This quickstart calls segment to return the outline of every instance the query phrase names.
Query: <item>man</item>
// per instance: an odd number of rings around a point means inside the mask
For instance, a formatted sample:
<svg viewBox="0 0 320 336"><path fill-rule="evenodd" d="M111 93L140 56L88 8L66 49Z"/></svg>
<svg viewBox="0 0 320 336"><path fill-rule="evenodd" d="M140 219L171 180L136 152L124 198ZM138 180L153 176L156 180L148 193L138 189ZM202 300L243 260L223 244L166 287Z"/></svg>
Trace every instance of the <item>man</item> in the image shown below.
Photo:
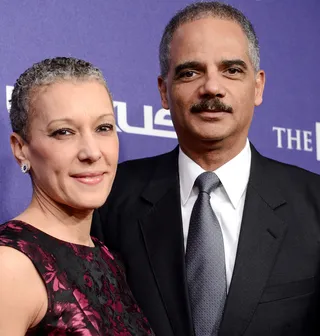
<svg viewBox="0 0 320 336"><path fill-rule="evenodd" d="M319 328L320 210L320 177L302 169L277 162L261 156L247 140L255 105L261 105L266 74L259 68L259 48L257 38L250 22L236 8L216 2L202 2L190 5L175 15L166 27L160 46L160 59L161 73L158 82L163 107L170 110L180 146L173 151L156 157L131 161L120 164L113 190L106 204L98 211L93 232L100 235L109 247L121 253L126 268L128 280L134 295L150 322L157 336L270 335L320 335Z"/></svg>

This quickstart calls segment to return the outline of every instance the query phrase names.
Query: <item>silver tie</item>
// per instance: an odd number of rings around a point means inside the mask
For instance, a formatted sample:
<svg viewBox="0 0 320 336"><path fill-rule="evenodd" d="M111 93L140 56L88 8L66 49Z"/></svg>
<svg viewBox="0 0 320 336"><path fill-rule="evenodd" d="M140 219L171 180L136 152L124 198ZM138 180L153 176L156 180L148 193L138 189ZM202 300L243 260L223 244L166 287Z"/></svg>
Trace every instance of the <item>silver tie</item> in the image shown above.
<svg viewBox="0 0 320 336"><path fill-rule="evenodd" d="M227 289L225 259L223 237L219 222L210 204L210 192L217 188L220 182L219 178L212 172L205 172L198 176L195 182L195 186L199 188L199 194L194 206L191 214L186 253L186 263L188 287L195 333L196 336L214 336L218 335L219 327L223 313L226 297Z"/></svg>

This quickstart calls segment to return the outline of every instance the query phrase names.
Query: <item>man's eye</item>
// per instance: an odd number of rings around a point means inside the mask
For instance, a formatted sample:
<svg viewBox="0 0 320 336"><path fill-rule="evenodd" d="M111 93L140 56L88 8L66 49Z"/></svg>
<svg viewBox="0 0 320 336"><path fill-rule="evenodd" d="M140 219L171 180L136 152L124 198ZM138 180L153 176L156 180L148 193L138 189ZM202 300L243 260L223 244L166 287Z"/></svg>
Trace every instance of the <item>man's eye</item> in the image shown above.
<svg viewBox="0 0 320 336"><path fill-rule="evenodd" d="M195 72L190 70L180 73L179 78L192 78L195 74Z"/></svg>
<svg viewBox="0 0 320 336"><path fill-rule="evenodd" d="M108 132L113 130L114 128L115 127L111 124L102 124L104 125L100 125L97 129L98 132Z"/></svg>
<svg viewBox="0 0 320 336"><path fill-rule="evenodd" d="M72 131L68 129L64 128L63 129L59 129L55 131L51 134L52 137L61 136L67 136L72 134Z"/></svg>
<svg viewBox="0 0 320 336"><path fill-rule="evenodd" d="M234 75L236 74L244 72L240 69L238 68L230 68L228 69L227 70L228 74Z"/></svg>

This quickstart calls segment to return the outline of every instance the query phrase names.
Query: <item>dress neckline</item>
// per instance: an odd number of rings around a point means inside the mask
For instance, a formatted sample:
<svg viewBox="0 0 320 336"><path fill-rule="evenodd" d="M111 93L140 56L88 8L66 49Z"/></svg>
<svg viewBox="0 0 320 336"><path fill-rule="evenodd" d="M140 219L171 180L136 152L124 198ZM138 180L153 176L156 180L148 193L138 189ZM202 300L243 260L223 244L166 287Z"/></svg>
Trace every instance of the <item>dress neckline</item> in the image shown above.
<svg viewBox="0 0 320 336"><path fill-rule="evenodd" d="M51 239L55 240L61 244L63 244L75 247L79 249L91 250L92 251L99 249L100 249L101 245L100 241L96 238L91 236L91 238L95 246L92 247L85 245L74 243L60 239L45 232L29 223L28 223L21 220L12 219L14 220L10 220L6 223L11 223L15 224L16 223L22 225L27 229L32 232L39 233L39 232L43 235Z"/></svg>

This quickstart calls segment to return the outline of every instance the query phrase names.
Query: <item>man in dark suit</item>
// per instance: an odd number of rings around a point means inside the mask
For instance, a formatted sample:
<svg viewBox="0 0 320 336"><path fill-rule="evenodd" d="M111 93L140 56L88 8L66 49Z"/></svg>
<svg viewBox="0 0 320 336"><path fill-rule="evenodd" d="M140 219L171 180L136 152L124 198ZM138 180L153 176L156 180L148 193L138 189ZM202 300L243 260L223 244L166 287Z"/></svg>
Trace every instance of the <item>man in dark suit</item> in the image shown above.
<svg viewBox="0 0 320 336"><path fill-rule="evenodd" d="M137 301L149 320L157 336L211 336L215 335L232 336L283 335L298 336L319 335L320 308L319 303L320 251L320 176L261 156L249 142L247 138L255 106L261 105L265 79L264 73L259 66L259 46L253 27L243 14L231 6L215 2L192 4L179 12L167 25L160 46L161 75L158 82L163 107L170 110L180 146L169 153L151 158L130 161L120 164L112 191L105 205L97 211L93 225L93 233L101 237L110 248L121 253L126 269L129 284ZM208 176L217 180L216 188L203 192L197 181L204 171L212 172ZM205 193L210 195L209 207L203 208ZM213 227L207 227L209 217Z"/></svg>

